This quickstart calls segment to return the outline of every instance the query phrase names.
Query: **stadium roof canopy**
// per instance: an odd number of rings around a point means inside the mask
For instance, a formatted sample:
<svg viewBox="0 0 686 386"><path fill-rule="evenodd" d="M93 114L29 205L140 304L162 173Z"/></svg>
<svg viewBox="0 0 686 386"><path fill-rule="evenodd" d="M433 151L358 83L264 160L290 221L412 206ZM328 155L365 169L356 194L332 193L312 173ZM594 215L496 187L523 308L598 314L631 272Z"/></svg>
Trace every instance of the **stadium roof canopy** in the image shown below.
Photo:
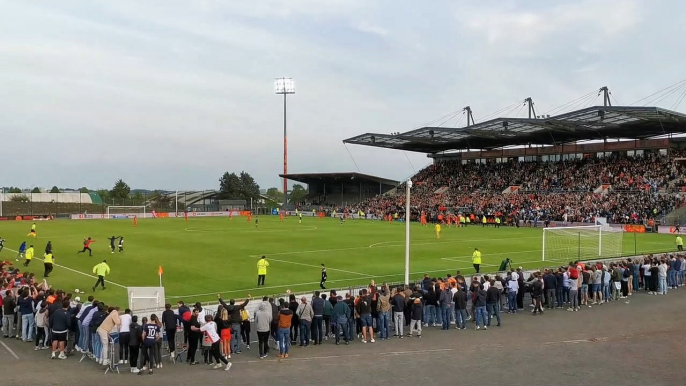
<svg viewBox="0 0 686 386"><path fill-rule="evenodd" d="M434 127L424 127L396 135L367 133L344 140L343 143L427 153L435 153L448 150L481 149L487 150L520 145L558 145L577 141L620 138L643 139L664 135L686 133L686 115L681 113L656 107L596 106L541 119L513 118L498 118L460 128Z"/></svg>
<svg viewBox="0 0 686 386"><path fill-rule="evenodd" d="M344 172L340 173L314 173L292 174L280 174L279 177L304 183L309 185L314 182L349 182L352 180L365 180L386 185L398 186L399 182L394 180L387 179L370 175L354 172Z"/></svg>

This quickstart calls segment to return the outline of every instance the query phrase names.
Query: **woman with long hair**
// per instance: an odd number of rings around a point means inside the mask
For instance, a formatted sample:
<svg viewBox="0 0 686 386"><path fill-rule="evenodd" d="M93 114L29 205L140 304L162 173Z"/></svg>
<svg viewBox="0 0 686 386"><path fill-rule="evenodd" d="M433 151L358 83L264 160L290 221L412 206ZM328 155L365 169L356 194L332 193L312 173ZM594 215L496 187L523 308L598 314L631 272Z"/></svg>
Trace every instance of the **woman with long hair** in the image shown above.
<svg viewBox="0 0 686 386"><path fill-rule="evenodd" d="M161 352L162 340L160 334L159 339L156 340L154 349L154 353L156 368L162 368L161 357ZM162 324L158 317L154 314L152 314L150 319L150 323L153 323L158 326L160 332L162 330Z"/></svg>
<svg viewBox="0 0 686 386"><path fill-rule="evenodd" d="M190 327L194 331L198 331L203 332L205 336L211 343L211 349L210 351L216 362L215 369L221 368L222 366L221 361L226 365L225 370L226 371L230 370L232 364L225 358L220 354L220 338L217 332L217 326L213 319L212 315L206 315L205 318L206 323L202 327L198 328L194 326Z"/></svg>
<svg viewBox="0 0 686 386"><path fill-rule="evenodd" d="M220 332L221 344L221 353L224 358L231 359L231 328L230 318L228 312L225 307L221 307L220 316L218 323L218 328Z"/></svg>

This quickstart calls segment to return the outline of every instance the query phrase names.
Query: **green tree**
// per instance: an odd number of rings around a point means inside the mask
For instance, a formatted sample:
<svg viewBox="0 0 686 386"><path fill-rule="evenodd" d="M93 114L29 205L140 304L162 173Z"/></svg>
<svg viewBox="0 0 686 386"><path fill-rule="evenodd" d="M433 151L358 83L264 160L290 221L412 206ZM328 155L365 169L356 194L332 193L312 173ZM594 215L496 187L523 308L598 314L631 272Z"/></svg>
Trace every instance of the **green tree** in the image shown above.
<svg viewBox="0 0 686 386"><path fill-rule="evenodd" d="M241 171L240 175L241 197L247 201L248 203L250 199L257 200L259 199L260 193L259 186L251 175L245 171Z"/></svg>
<svg viewBox="0 0 686 386"><path fill-rule="evenodd" d="M59 193L60 191L60 190L57 186L53 186L50 191L50 193Z"/></svg>
<svg viewBox="0 0 686 386"><path fill-rule="evenodd" d="M122 179L118 179L120 180L117 180L113 188L110 193L110 197L112 198L119 199L125 199L129 197L129 194L131 190L128 184L126 184Z"/></svg>
<svg viewBox="0 0 686 386"><path fill-rule="evenodd" d="M20 188L16 187L10 187L8 191L8 193L22 193L22 190Z"/></svg>
<svg viewBox="0 0 686 386"><path fill-rule="evenodd" d="M236 199L240 198L240 188L241 182L239 177L234 173L225 172L219 180L220 183L219 196L220 199Z"/></svg>
<svg viewBox="0 0 686 386"><path fill-rule="evenodd" d="M40 188L36 187L34 187L31 191L31 193L41 193L41 192Z"/></svg>
<svg viewBox="0 0 686 386"><path fill-rule="evenodd" d="M171 205L174 200L174 198L167 194L165 194L161 191L157 190L151 193L151 195L148 201L149 205L153 208L158 210L162 209L167 210L171 208Z"/></svg>
<svg viewBox="0 0 686 386"><path fill-rule="evenodd" d="M142 205L145 200L145 198L141 191L135 191L130 197L132 201L133 199L134 205Z"/></svg>
<svg viewBox="0 0 686 386"><path fill-rule="evenodd" d="M23 203L30 202L30 198L25 194L15 194L9 198L9 201L14 202L21 202Z"/></svg>
<svg viewBox="0 0 686 386"><path fill-rule="evenodd" d="M81 187L79 190L80 193L88 193L91 191L86 187Z"/></svg>
<svg viewBox="0 0 686 386"><path fill-rule="evenodd" d="M98 189L96 192L104 203L108 203L111 201L110 198L110 191L106 189Z"/></svg>
<svg viewBox="0 0 686 386"><path fill-rule="evenodd" d="M276 202L281 202L283 199L283 192L279 191L279 189L275 187L272 187L267 190L266 195L269 200Z"/></svg>
<svg viewBox="0 0 686 386"><path fill-rule="evenodd" d="M304 197L307 195L307 191L302 185L298 184L294 184L290 194L288 198L289 202L294 204L303 201Z"/></svg>

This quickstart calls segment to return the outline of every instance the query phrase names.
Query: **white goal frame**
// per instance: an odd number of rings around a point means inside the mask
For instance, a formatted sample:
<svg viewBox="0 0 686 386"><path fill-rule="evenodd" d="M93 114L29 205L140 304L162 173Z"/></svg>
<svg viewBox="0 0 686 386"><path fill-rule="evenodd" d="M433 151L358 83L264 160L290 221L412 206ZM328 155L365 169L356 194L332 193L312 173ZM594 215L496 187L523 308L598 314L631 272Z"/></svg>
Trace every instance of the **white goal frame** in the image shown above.
<svg viewBox="0 0 686 386"><path fill-rule="evenodd" d="M140 217L144 218L146 214L146 206L121 206L113 205L111 206L107 206L106 211L106 217L107 219L111 219L110 208L125 209L142 209L142 216ZM125 213L120 213L123 214L127 214ZM115 214L116 215L119 213ZM133 213L128 213L131 214Z"/></svg>
<svg viewBox="0 0 686 386"><path fill-rule="evenodd" d="M586 226L581 226L559 227L551 227L543 228L542 247L542 261L545 261L546 245L546 233L550 231L557 230L571 231L572 232L575 230L597 230L598 234L598 257L602 256L602 247L603 229L604 225L590 225Z"/></svg>

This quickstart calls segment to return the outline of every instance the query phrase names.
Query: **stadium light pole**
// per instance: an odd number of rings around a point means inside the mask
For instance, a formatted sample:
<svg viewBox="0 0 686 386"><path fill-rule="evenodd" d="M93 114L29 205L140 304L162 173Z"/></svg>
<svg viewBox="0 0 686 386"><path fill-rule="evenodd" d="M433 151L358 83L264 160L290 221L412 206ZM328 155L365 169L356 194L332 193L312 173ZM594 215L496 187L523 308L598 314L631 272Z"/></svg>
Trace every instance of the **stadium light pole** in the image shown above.
<svg viewBox="0 0 686 386"><path fill-rule="evenodd" d="M287 174L287 94L295 94L295 85L293 79L284 77L282 78L276 78L275 83L275 93L283 95L284 106L283 115L284 141L284 159L283 164L284 170L283 172L284 176ZM284 198L283 206L285 209L287 202L287 178L284 177L283 182Z"/></svg>
<svg viewBox="0 0 686 386"><path fill-rule="evenodd" d="M411 192L412 182L409 178L406 183L406 204L405 223L406 227L405 254L405 284L409 286L410 264L410 210Z"/></svg>

